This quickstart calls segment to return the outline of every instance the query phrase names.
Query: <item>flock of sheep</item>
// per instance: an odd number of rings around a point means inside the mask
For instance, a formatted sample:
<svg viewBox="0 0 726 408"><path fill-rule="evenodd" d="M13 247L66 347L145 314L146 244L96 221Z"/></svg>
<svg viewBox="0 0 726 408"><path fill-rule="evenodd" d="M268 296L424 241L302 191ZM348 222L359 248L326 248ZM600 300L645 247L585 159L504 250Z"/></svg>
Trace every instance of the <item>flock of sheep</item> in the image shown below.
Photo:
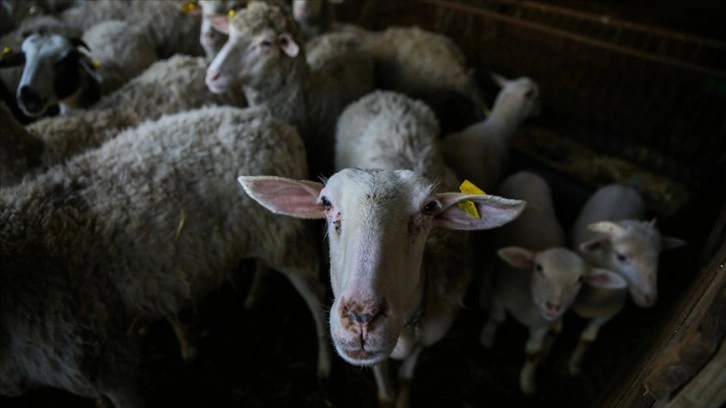
<svg viewBox="0 0 726 408"><path fill-rule="evenodd" d="M174 326L183 359L195 358L195 344L177 314L200 300L235 273L240 259L255 258L257 280L270 268L285 274L309 307L317 332L319 378L326 379L332 364L330 341L343 361L374 370L380 403L407 407L416 363L421 351L447 335L475 273L494 280L480 292L490 314L481 332L481 344L493 346L497 327L508 313L530 329L519 385L524 394L536 391L535 373L568 309L590 321L570 362L570 372L579 374L583 354L602 326L623 308L629 295L639 307L655 304L659 252L683 244L682 240L660 235L653 222L644 220L644 202L635 190L621 185L604 186L589 199L568 236L556 218L551 189L541 176L527 171L507 175L510 138L521 123L539 112L538 86L532 79L492 76L501 88L489 114L461 50L447 37L413 27L394 27L380 32L335 22L326 0L204 1L195 4L172 1L101 0L68 2L15 2L3 3L2 16L21 14L30 3L49 12L14 20L20 26L3 36L2 76L0 196L0 395L17 396L37 387L55 387L120 408L143 406L138 383L140 337L128 329L138 322L166 319ZM457 132L442 135L439 114L453 93L467 99L479 121ZM502 259L490 270L475 270L474 255L484 243ZM402 360L398 381L390 381L388 359ZM334 296L332 305L325 304L326 279L318 278L323 267ZM486 192L459 188L465 178ZM325 220L325 233L320 230L314 219Z"/></svg>

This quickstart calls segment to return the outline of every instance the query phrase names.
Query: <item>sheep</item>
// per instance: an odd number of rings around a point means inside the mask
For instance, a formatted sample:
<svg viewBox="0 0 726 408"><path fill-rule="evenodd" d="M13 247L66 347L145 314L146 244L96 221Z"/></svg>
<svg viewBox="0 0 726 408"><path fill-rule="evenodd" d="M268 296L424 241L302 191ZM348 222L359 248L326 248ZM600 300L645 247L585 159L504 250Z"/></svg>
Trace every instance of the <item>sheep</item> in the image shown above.
<svg viewBox="0 0 726 408"><path fill-rule="evenodd" d="M156 0L146 1L106 0L97 0L90 2L81 2L76 6L65 10L59 15L59 19L68 25L77 27L83 32L99 22L108 20L121 19L144 29L150 37L154 45L159 58L165 59L177 54L183 54L193 56L203 56L203 51L198 40L200 21L186 17L180 7L181 1Z"/></svg>
<svg viewBox="0 0 726 408"><path fill-rule="evenodd" d="M51 14L56 14L68 8L74 4L75 0L16 0L3 0L0 4L0 36L16 28L16 24L23 21L26 17Z"/></svg>
<svg viewBox="0 0 726 408"><path fill-rule="evenodd" d="M540 108L539 98L539 88L536 82L526 77L510 80L496 74L492 74L493 79L500 85L501 89L495 100L491 114L484 120L470 126L459 132L445 136L442 140L442 150L446 163L450 166L462 177L470 180L485 191L494 191L506 173L509 164L510 150L510 141L517 127L527 119L537 114Z"/></svg>
<svg viewBox="0 0 726 408"><path fill-rule="evenodd" d="M73 115L44 118L27 126L28 131L43 142L44 147L33 173L41 172L52 166L63 162L80 153L96 147L113 138L127 128L136 126L145 120L155 120L164 115L200 108L207 105L220 105L245 106L246 103L242 95L231 93L216 95L208 91L202 79L206 68L206 61L201 57L179 55L163 60L157 61L141 74L116 91L104 97L94 105L94 110L78 110Z"/></svg>
<svg viewBox="0 0 726 408"><path fill-rule="evenodd" d="M187 14L194 15L201 15L199 40L207 58L211 62L224 45L228 37L214 28L210 20L210 17L222 15L226 15L229 11L238 8L247 1L235 0L200 0L191 9L187 10Z"/></svg>
<svg viewBox="0 0 726 408"><path fill-rule="evenodd" d="M487 108L473 72L468 66L463 50L447 36L415 26L407 27L394 26L381 31L370 31L352 24L344 24L334 21L334 14L329 0L293 0L293 9L295 18L308 40L314 39L318 35L330 32L343 32L352 33L361 40L366 51L372 54L375 64L376 84L378 88L401 92L415 98L424 100L436 113L444 134L461 129L462 125L484 119Z"/></svg>
<svg viewBox="0 0 726 408"><path fill-rule="evenodd" d="M424 103L393 92L375 91L352 104L341 114L336 131L336 172L324 183L276 177L240 177L239 181L250 196L272 212L302 218L326 218L330 260L330 276L334 299L329 318L330 332L338 355L351 365L373 367L381 403L391 403L396 399L399 406L406 406L415 365L421 350L442 338L452 324L472 275L470 253L466 234L460 231L495 228L515 218L524 206L524 202L488 195L477 195L449 192L456 184L456 176L444 166L437 147L438 125L432 111ZM388 357L403 361L399 375L401 388L397 399L388 377ZM480 212L479 218L468 214L456 205L469 200Z"/></svg>
<svg viewBox="0 0 726 408"><path fill-rule="evenodd" d="M321 302L322 286L317 279L319 264L313 229L302 221L278 218L249 199L234 180L241 175L273 175L298 179L307 177L304 147L295 129L263 110L228 107L209 107L168 116L129 130L103 146L17 186L0 190L0 319L0 395L17 396L34 387L53 386L89 398L107 398L117 408L133 408L143 406L137 390L138 338L125 332L137 317L156 319L172 315L201 298L231 275L241 258L257 257L286 275L310 307L318 336L318 374L324 378L331 369Z"/></svg>
<svg viewBox="0 0 726 408"><path fill-rule="evenodd" d="M288 7L271 2L250 1L246 8L238 11L230 20L226 15L212 19L215 28L230 35L224 47L209 65L206 78L207 88L216 93L235 88L243 88L250 106L266 105L276 115L297 127L306 144L311 175L329 175L332 170L335 121L346 105L373 90L372 61L369 55L363 52L354 37L341 35L330 41L336 44L335 58L329 58L313 67L306 61L306 52L297 26Z"/></svg>
<svg viewBox="0 0 726 408"><path fill-rule="evenodd" d="M550 187L540 175L526 171L520 171L504 180L497 194L527 202L527 207L516 220L498 229L491 231L493 246L500 248L496 253L507 265L499 269L493 292L493 299L489 317L480 334L480 343L487 348L493 345L497 328L505 320L507 311L518 321L529 329L529 337L525 346L526 360L520 372L520 390L525 394L533 394L536 389L536 368L546 356L546 338L549 332L556 334L561 330L562 316L568 310L584 283L597 287L610 288L625 288L626 282L614 272L598 268L590 268L578 254L566 248L565 232L556 217ZM526 269L528 273L516 269Z"/></svg>
<svg viewBox="0 0 726 408"><path fill-rule="evenodd" d="M2 58L25 66L17 88L18 105L26 115L37 118L44 115L49 105L59 104L61 114L67 114L73 109L90 107L104 95L112 92L142 72L158 58L148 35L141 29L127 22L116 20L108 20L93 26L83 34L82 38L71 38L43 31L33 33L24 40L21 51L8 54ZM90 52L90 56L83 52L83 48Z"/></svg>
<svg viewBox="0 0 726 408"><path fill-rule="evenodd" d="M601 290L594 288L588 288L580 293L573 305L573 310L581 317L590 321L581 334L579 342L571 356L568 368L571 374L578 375L581 371L582 358L589 345L595 340L601 327L616 315L626 304L628 291L635 303L641 307L652 307L657 299L657 280L658 258L661 251L682 246L686 243L678 238L661 235L655 227L655 222L642 221L645 214L645 205L639 193L633 187L617 184L610 184L600 188L588 199L575 221L571 231L572 247L577 250L590 265L610 269L620 274L627 283L627 289L613 290Z"/></svg>

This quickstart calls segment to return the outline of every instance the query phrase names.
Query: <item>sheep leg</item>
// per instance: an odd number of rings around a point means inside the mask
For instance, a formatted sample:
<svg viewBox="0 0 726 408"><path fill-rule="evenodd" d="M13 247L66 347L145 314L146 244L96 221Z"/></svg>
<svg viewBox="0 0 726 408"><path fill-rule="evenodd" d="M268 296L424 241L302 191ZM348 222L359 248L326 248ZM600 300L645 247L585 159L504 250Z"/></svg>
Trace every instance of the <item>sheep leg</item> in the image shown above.
<svg viewBox="0 0 726 408"><path fill-rule="evenodd" d="M269 269L265 263L258 259L259 260L255 260L255 268L252 283L245 301L245 308L250 309L255 307L263 297L265 285L265 279L269 274Z"/></svg>
<svg viewBox="0 0 726 408"><path fill-rule="evenodd" d="M542 359L542 352L545 339L550 328L546 326L544 327L530 327L528 340L525 349L526 359L520 374L520 389L525 394L533 394L536 389L536 383L535 379L537 366L539 365Z"/></svg>
<svg viewBox="0 0 726 408"><path fill-rule="evenodd" d="M407 358L402 363L399 369L399 394L396 400L396 408L406 408L409 406L413 375L417 362L419 356L423 347L417 346Z"/></svg>
<svg viewBox="0 0 726 408"><path fill-rule="evenodd" d="M395 394L391 382L390 377L388 360L384 360L384 361L374 366L373 367L373 372L377 387L377 394L379 403L379 407L383 408L386 407L392 407L395 400Z"/></svg>
<svg viewBox="0 0 726 408"><path fill-rule="evenodd" d="M584 354L590 345L596 338L601 327L610 320L612 316L607 317L599 317L591 319L587 327L583 331L577 346L572 355L569 362L569 371L571 375L579 375L581 372L582 361Z"/></svg>
<svg viewBox="0 0 726 408"><path fill-rule="evenodd" d="M177 315L172 313L167 316L167 319L171 325L179 342L181 351L181 356L184 361L191 361L196 357L197 351L191 334L186 326L180 322Z"/></svg>
<svg viewBox="0 0 726 408"><path fill-rule="evenodd" d="M322 305L322 301L324 290L322 284L309 274L301 270L294 269L280 270L285 274L305 301L312 314L318 339L318 365L317 370L319 379L323 380L329 377L331 366L331 357L326 327L324 321L324 310Z"/></svg>
<svg viewBox="0 0 726 408"><path fill-rule="evenodd" d="M541 361L545 361L552 348L554 342L561 332L562 330L562 320L558 320L552 324L547 333L542 350L541 355Z"/></svg>
<svg viewBox="0 0 726 408"><path fill-rule="evenodd" d="M480 343L485 347L491 347L494 343L496 333L499 326L506 318L506 312L503 306L495 298L492 302L492 308L487 321L480 334Z"/></svg>

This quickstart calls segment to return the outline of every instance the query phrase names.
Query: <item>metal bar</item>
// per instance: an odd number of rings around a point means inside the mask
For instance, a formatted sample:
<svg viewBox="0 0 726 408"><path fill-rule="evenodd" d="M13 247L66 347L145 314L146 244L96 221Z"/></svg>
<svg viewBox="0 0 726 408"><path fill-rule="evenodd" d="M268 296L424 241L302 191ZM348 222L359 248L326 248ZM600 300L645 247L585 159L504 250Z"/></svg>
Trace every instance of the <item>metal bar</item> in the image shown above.
<svg viewBox="0 0 726 408"><path fill-rule="evenodd" d="M591 39L584 36L544 26L545 25L520 20L507 16L500 15L481 8L460 3L441 0L418 0L420 2L454 9L521 26L588 44L598 47L622 53L663 64L675 66L703 74L715 76L719 78L726 79L726 71L721 71L684 62L665 57L658 56L646 53L618 45L611 44L600 40Z"/></svg>
<svg viewBox="0 0 726 408"><path fill-rule="evenodd" d="M559 6L543 3L536 3L527 1L513 0L486 0L495 3L513 4L519 6L551 10L559 13L572 15L580 18L603 23L603 18L607 17L607 24L612 25L617 25L626 28L674 38L689 41L697 42L720 48L726 48L726 42L724 42L710 38L706 38L693 35L645 25L617 19L604 15L598 15L588 12L575 10Z"/></svg>

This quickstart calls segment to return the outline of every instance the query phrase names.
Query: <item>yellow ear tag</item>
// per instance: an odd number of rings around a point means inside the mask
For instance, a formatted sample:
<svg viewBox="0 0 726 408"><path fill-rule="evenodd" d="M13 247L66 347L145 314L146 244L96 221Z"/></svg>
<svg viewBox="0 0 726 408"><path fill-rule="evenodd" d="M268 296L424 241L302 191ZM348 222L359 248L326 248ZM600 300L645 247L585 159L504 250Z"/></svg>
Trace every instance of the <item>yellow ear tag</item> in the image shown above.
<svg viewBox="0 0 726 408"><path fill-rule="evenodd" d="M4 56L10 54L12 51L13 50L9 47L6 46L2 48L2 54L0 54L0 55Z"/></svg>
<svg viewBox="0 0 726 408"><path fill-rule="evenodd" d="M93 59L91 64L94 69L98 69L100 67L101 63L99 60L95 59Z"/></svg>
<svg viewBox="0 0 726 408"><path fill-rule="evenodd" d="M468 180L464 180L459 188L462 193L468 194L485 195L486 193L480 189ZM457 205L464 211L473 217L478 219L480 216L475 204L471 200L467 200L458 203Z"/></svg>
<svg viewBox="0 0 726 408"><path fill-rule="evenodd" d="M228 16L229 18L233 18L236 14L236 10L234 9L230 9L228 12Z"/></svg>
<svg viewBox="0 0 726 408"><path fill-rule="evenodd" d="M199 4L195 1L186 1L182 6L182 11L184 14L188 14L195 11L199 8Z"/></svg>

